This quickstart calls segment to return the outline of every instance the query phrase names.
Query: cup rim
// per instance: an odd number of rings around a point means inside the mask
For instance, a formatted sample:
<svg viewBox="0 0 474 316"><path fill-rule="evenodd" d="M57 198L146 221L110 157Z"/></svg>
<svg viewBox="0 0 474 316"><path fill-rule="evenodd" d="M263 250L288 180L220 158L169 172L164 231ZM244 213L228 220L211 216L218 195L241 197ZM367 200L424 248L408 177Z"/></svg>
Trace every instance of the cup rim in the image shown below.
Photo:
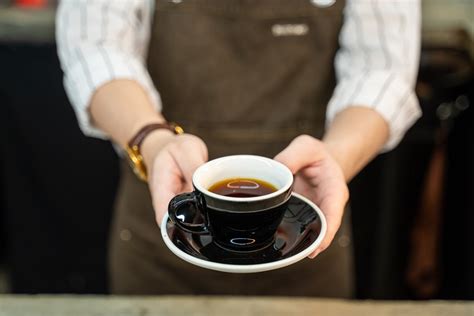
<svg viewBox="0 0 474 316"><path fill-rule="evenodd" d="M214 159L207 162L198 168L194 173L192 179L193 185L195 189L199 191L203 194L212 198L223 201L246 203L253 202L268 200L278 196L290 190L293 184L294 180L293 174L287 166L273 159L262 156L254 155L231 155ZM237 158L244 158L259 159L267 161L282 169L287 174L289 181L285 185L276 191L271 193L259 196L253 197L231 197L218 194L210 191L197 182L196 179L199 174L205 166L209 164L216 163L226 160L236 159Z"/></svg>

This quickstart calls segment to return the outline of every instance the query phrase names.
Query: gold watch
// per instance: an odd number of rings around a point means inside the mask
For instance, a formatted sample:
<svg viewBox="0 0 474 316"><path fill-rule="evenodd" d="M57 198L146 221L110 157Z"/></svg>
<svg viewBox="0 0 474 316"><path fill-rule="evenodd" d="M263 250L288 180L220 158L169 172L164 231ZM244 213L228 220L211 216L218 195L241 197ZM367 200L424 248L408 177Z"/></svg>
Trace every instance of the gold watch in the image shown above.
<svg viewBox="0 0 474 316"><path fill-rule="evenodd" d="M166 129L171 131L177 135L185 133L181 126L180 126L175 123L152 123L145 126L141 128L129 142L126 148L127 156L132 169L139 179L146 182L147 180L147 171L141 151L141 145L148 134L153 131L157 129Z"/></svg>

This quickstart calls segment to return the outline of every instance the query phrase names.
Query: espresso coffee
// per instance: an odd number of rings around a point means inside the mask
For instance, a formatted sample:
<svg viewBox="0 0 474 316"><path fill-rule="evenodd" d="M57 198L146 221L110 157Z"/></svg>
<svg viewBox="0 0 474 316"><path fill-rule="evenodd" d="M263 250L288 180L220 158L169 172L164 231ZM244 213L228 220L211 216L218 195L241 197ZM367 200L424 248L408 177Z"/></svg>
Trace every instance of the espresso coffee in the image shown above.
<svg viewBox="0 0 474 316"><path fill-rule="evenodd" d="M272 193L278 189L273 185L265 181L259 179L245 178L233 178L231 179L226 179L218 182L212 185L208 190L214 193L225 196L232 197L240 197L244 198L249 197L255 197L264 195Z"/></svg>

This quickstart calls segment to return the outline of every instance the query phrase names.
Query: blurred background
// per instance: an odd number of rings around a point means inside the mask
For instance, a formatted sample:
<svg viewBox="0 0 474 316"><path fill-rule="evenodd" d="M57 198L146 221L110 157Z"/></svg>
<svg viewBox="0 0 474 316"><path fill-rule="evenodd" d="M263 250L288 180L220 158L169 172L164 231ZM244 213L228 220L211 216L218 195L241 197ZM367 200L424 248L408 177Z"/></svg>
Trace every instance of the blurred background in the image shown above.
<svg viewBox="0 0 474 316"><path fill-rule="evenodd" d="M0 0L0 293L107 293L106 245L114 198L119 175L117 158L110 143L85 137L81 133L62 86L62 74L57 57L54 39L54 20L56 0ZM378 157L350 184L356 267L356 297L364 299L474 299L474 0L423 0L423 40L417 91L424 115L409 132L396 150Z"/></svg>

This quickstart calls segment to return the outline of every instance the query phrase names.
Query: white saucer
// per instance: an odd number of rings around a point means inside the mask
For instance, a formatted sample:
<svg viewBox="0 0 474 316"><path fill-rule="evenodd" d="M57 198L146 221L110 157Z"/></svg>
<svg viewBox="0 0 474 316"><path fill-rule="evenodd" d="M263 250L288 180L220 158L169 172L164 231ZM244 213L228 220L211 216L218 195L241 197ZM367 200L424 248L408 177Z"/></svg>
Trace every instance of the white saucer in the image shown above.
<svg viewBox="0 0 474 316"><path fill-rule="evenodd" d="M274 244L260 251L248 253L239 253L225 250L214 244L210 235L197 235L183 231L173 224L166 213L161 226L162 238L169 249L178 257L194 265L213 270L232 273L249 273L260 272L277 269L293 264L305 258L318 248L326 233L327 227L325 217L320 209L308 199L294 192L288 204L288 208L277 232Z"/></svg>

